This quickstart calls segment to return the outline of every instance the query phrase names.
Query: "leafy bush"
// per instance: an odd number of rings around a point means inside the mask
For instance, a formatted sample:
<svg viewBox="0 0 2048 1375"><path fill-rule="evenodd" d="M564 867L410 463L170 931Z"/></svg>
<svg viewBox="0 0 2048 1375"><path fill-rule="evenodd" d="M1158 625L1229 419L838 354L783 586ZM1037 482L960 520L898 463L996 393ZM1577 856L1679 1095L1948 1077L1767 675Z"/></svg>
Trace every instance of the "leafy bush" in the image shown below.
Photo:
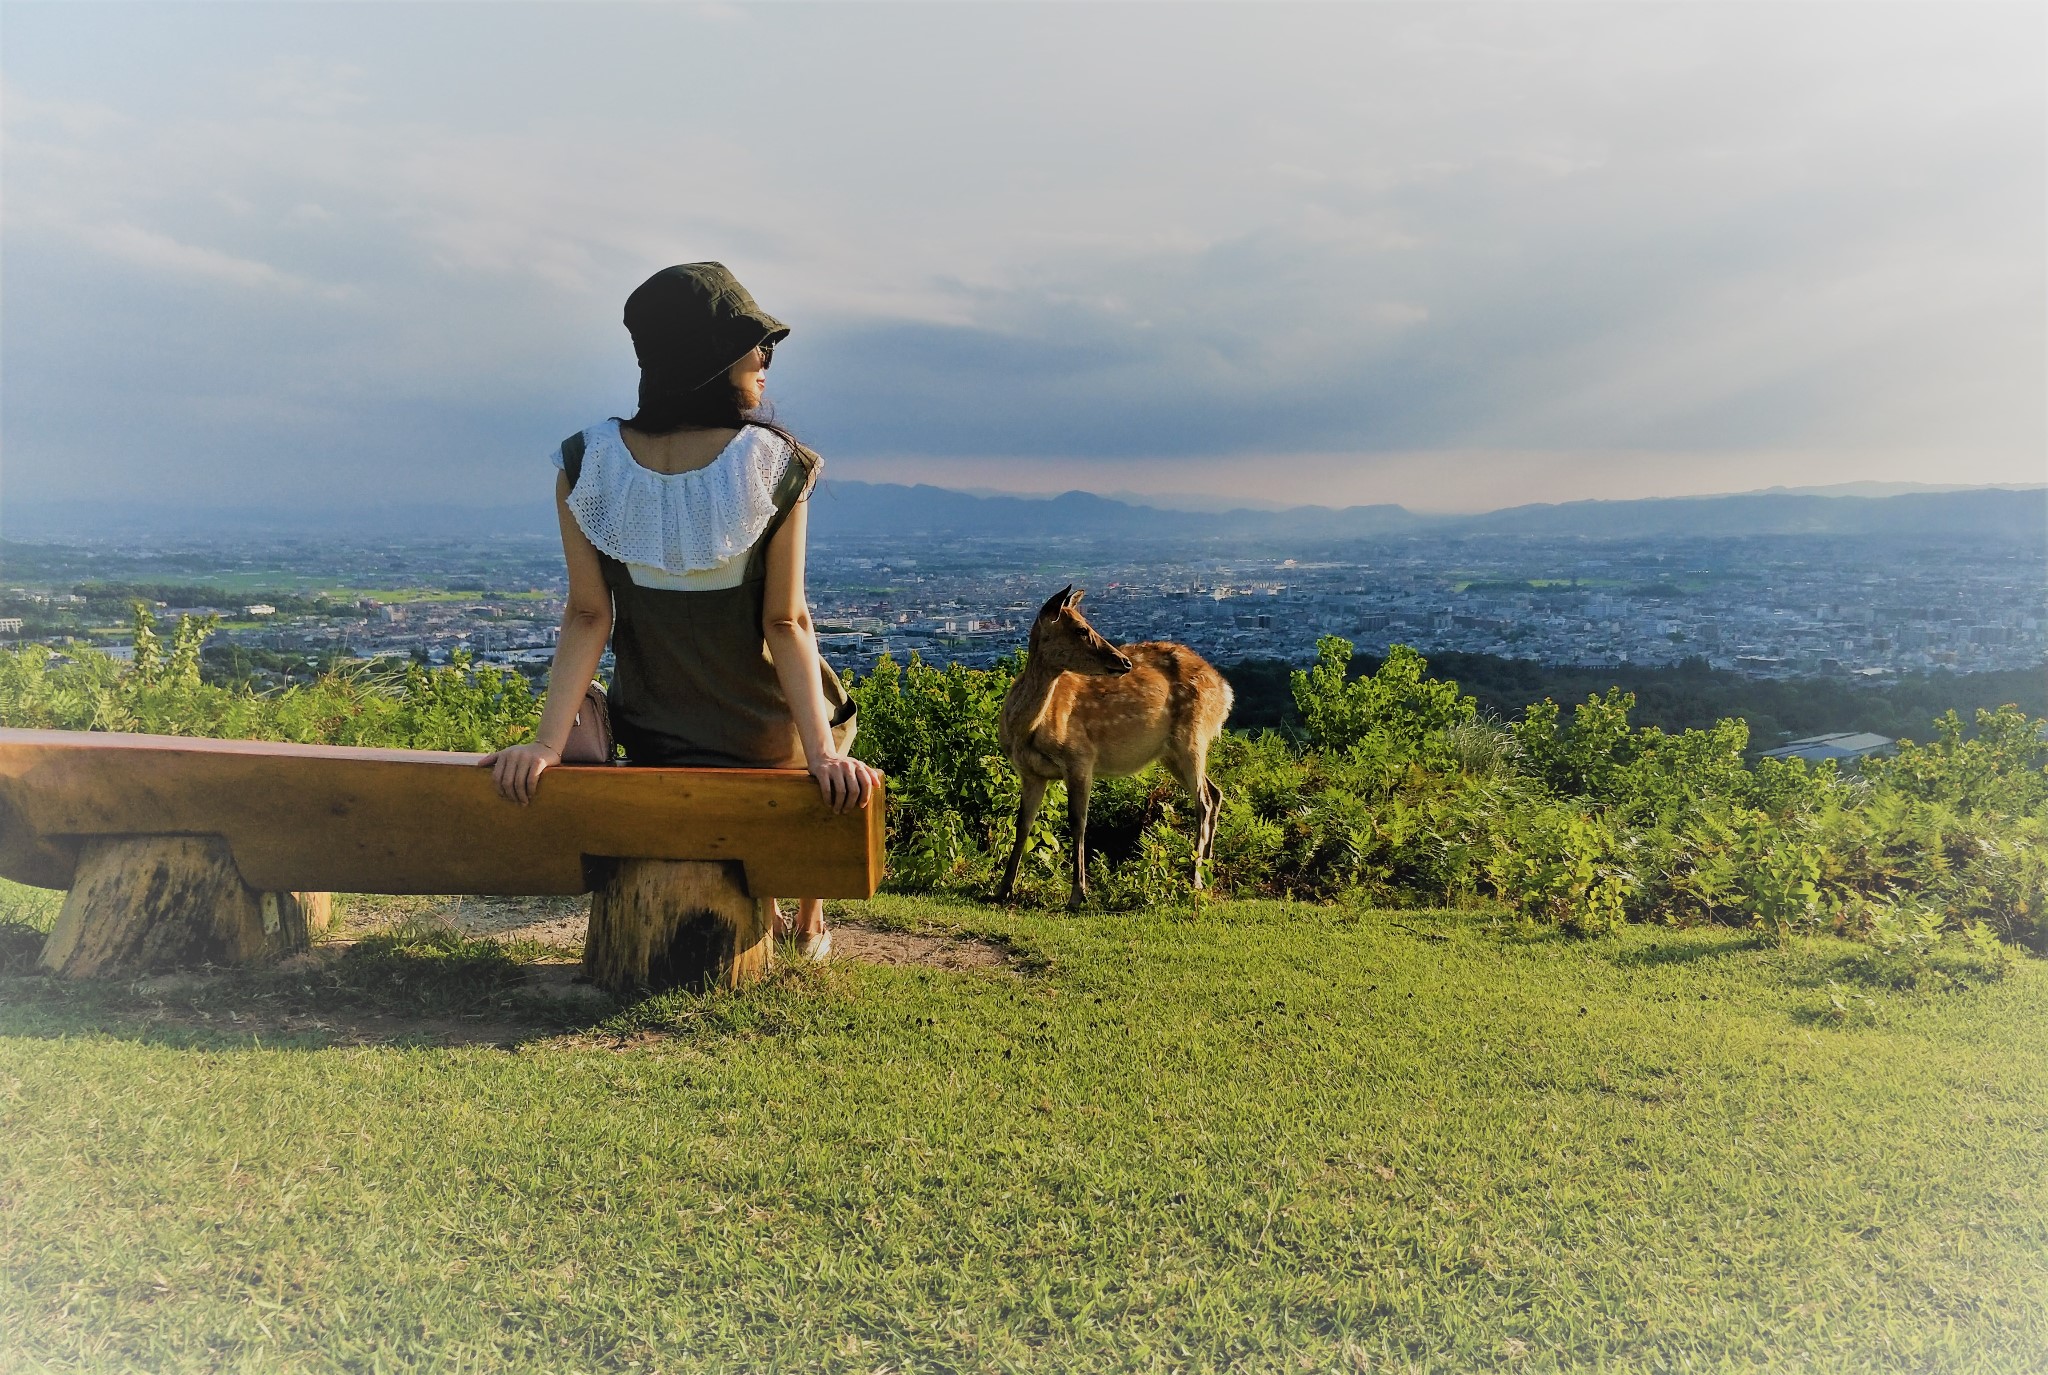
<svg viewBox="0 0 2048 1375"><path fill-rule="evenodd" d="M1871 903L1864 908L1861 932L1867 949L1851 971L1861 983L1892 988L1949 988L2002 979L2018 956L2011 946L2004 945L1986 925L1973 922L1955 930L1944 911L1911 900L1892 903ZM1846 1001L1838 990L1834 994L1835 1007L1846 1011Z"/></svg>
<svg viewBox="0 0 2048 1375"><path fill-rule="evenodd" d="M268 693L206 683L200 678L198 658L213 619L180 618L165 649L150 611L138 603L134 609L135 655L128 665L92 649L74 648L62 656L35 644L0 654L0 724L30 728L120 731L187 736L487 752L529 738L542 704L522 675L491 666L476 666L459 653L443 668L409 664L399 670L361 666Z"/></svg>
<svg viewBox="0 0 2048 1375"><path fill-rule="evenodd" d="M1523 919L1593 934L1624 920L1707 921L1754 927L1780 939L1827 930L1862 939L1896 971L1912 964L1919 940L1990 970L1967 949L1985 940L2048 947L2048 725L2010 707L1937 720L1932 740L1850 769L1747 757L1748 729L1739 719L1674 734L1630 725L1633 698L1615 689L1565 712L1545 699L1508 724L1482 717L1456 683L1429 678L1423 656L1398 645L1371 676L1347 679L1353 646L1334 637L1319 642L1317 664L1291 676L1304 735L1224 733L1209 763L1224 796L1211 877L1220 894L1326 899L1351 891L1383 903L1499 903ZM88 650L62 660L36 645L0 653L0 724L484 751L528 737L541 705L521 676L458 660L444 668L356 669L266 693L204 683L197 669L209 623L182 619L165 641L145 609L137 607L135 662L125 665ZM1016 654L987 670L884 660L849 688L862 709L855 753L889 775L889 885L899 889L986 889L1011 847L1020 785L999 747L1000 703L1023 663ZM1193 808L1170 777L1158 769L1132 779L1098 779L1090 799L1091 889L1111 908L1186 901L1193 872ZM1055 785L1027 841L1019 891L1024 901L1063 900L1067 887L1067 801Z"/></svg>
<svg viewBox="0 0 2048 1375"><path fill-rule="evenodd" d="M1568 723L1561 722L1558 704L1547 699L1531 706L1511 731L1521 748L1525 769L1558 797L1582 797L1609 807L1620 807L1635 820L1670 824L1709 799L1752 801L1754 787L1743 757L1748 743L1747 725L1738 720L1724 720L1707 730L1693 729L1671 736L1653 728L1631 730L1628 720L1635 698L1617 688L1576 707Z"/></svg>
<svg viewBox="0 0 2048 1375"><path fill-rule="evenodd" d="M1349 641L1327 635L1318 640L1316 664L1291 676L1293 696L1313 748L1338 752L1379 738L1412 751L1445 744L1444 731L1473 719L1477 708L1472 698L1460 695L1456 683L1427 678L1427 660L1405 644L1393 646L1379 669L1369 677L1346 681L1346 671L1354 649Z"/></svg>
<svg viewBox="0 0 2048 1375"><path fill-rule="evenodd" d="M888 775L891 870L893 886L924 889L986 881L991 856L1007 854L1019 797L1019 784L1000 748L998 730L1001 702L1022 661L1019 655L989 670L932 666L913 655L905 666L885 656L866 677L850 685L850 695L859 703L859 726L852 752Z"/></svg>
<svg viewBox="0 0 2048 1375"><path fill-rule="evenodd" d="M1519 811L1511 827L1498 832L1495 849L1486 861L1486 874L1496 893L1524 919L1556 925L1579 934L1597 934L1611 929L1625 919L1629 899L1637 884L1634 874L1620 862L1621 839L1604 819L1565 805L1553 804Z"/></svg>
<svg viewBox="0 0 2048 1375"><path fill-rule="evenodd" d="M1975 737L1966 739L1964 724L1953 710L1934 721L1936 739L1924 745L1903 739L1892 758L1869 760L1864 771L1874 782L1915 798L1946 802L1957 807L2012 816L2040 815L2048 805L2048 737L2041 720L2031 720L2010 704L1995 711L1977 711Z"/></svg>
<svg viewBox="0 0 2048 1375"><path fill-rule="evenodd" d="M1494 718L1476 717L1450 726L1444 734L1452 764L1463 774L1479 778L1499 778L1518 771L1523 757L1523 747L1517 735Z"/></svg>

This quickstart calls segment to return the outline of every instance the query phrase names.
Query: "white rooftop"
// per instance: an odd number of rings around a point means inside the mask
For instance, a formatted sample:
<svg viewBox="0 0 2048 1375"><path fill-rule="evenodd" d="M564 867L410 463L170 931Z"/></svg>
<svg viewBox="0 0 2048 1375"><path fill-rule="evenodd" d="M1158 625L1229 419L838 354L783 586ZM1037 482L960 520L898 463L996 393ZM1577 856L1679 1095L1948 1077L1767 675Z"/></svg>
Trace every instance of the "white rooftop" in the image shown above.
<svg viewBox="0 0 2048 1375"><path fill-rule="evenodd" d="M1811 761L1858 758L1888 748L1894 743L1892 739L1868 732L1839 732L1800 739L1762 752L1764 758L1799 758Z"/></svg>

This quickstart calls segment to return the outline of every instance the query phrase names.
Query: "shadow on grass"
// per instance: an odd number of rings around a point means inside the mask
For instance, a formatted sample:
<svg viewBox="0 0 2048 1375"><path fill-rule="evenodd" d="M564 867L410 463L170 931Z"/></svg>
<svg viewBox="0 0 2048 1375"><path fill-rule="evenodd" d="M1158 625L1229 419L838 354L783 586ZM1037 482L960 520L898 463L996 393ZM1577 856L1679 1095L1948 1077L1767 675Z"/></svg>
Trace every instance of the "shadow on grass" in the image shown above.
<svg viewBox="0 0 2048 1375"><path fill-rule="evenodd" d="M47 939L48 932L21 922L0 922L0 975L30 974L35 971L42 948Z"/></svg>
<svg viewBox="0 0 2048 1375"><path fill-rule="evenodd" d="M1668 942L1616 952L1614 963L1621 967L1662 967L1688 965L1701 961L1754 953L1771 948L1773 942L1759 934L1724 928L1713 937L1684 940L1674 938Z"/></svg>
<svg viewBox="0 0 2048 1375"><path fill-rule="evenodd" d="M1801 1022L1836 1025L1850 1024L1869 994L1962 992L2003 980L2020 957L2010 949L1982 948L1952 935L1924 949L1883 949L1862 941L1827 935L1797 937L1784 946L1769 932L1723 928L1700 928L1690 938L1679 936L1644 947L1617 951L1613 958L1618 967L1649 968L1693 965L1701 961L1744 955L1764 964L1776 985L1801 992L1823 992L1828 996L1820 1012L1794 1014Z"/></svg>
<svg viewBox="0 0 2048 1375"><path fill-rule="evenodd" d="M54 1038L91 1034L210 1049L263 1046L314 1049L340 1045L491 1045L512 1049L525 1042L593 1029L616 1015L628 1002L579 982L579 970L533 942L503 942L471 936L436 923L408 922L340 948L326 947L272 966L246 969L200 969L147 976L73 981L34 972L44 933L0 928L0 1034Z"/></svg>
<svg viewBox="0 0 2048 1375"><path fill-rule="evenodd" d="M1822 939L1779 952L1772 960L1778 978L1789 987L1816 990L1834 987L1883 992L1958 993L2005 979L2018 957L2008 952L1980 950L1952 939L1923 950L1883 950L1870 945Z"/></svg>

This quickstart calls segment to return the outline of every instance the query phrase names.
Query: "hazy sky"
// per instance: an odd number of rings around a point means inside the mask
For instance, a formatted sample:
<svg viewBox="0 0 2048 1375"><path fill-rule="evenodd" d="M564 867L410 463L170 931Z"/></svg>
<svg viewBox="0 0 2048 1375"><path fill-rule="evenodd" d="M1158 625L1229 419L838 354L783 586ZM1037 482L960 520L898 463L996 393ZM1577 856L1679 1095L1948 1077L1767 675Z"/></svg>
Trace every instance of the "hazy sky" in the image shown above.
<svg viewBox="0 0 2048 1375"><path fill-rule="evenodd" d="M1015 490L1133 490L1442 509L1873 479L1955 482L2042 481L2048 431L2048 84L2041 5L1174 6L39 5L0 7L4 124L0 280L0 457L8 502L118 498L185 505L515 502L548 483L545 455L562 435L631 406L636 371L618 310L639 279L673 261L723 259L794 332L771 372L771 396L842 477Z"/></svg>

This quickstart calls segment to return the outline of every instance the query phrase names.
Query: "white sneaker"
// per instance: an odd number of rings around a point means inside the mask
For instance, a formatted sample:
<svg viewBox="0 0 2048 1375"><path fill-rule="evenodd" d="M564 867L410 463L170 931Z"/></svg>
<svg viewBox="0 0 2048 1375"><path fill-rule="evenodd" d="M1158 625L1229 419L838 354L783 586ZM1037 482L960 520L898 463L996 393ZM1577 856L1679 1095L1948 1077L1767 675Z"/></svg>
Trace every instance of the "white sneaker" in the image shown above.
<svg viewBox="0 0 2048 1375"><path fill-rule="evenodd" d="M815 963L821 963L829 960L832 946L832 934L830 929L798 938L796 952L800 957Z"/></svg>

